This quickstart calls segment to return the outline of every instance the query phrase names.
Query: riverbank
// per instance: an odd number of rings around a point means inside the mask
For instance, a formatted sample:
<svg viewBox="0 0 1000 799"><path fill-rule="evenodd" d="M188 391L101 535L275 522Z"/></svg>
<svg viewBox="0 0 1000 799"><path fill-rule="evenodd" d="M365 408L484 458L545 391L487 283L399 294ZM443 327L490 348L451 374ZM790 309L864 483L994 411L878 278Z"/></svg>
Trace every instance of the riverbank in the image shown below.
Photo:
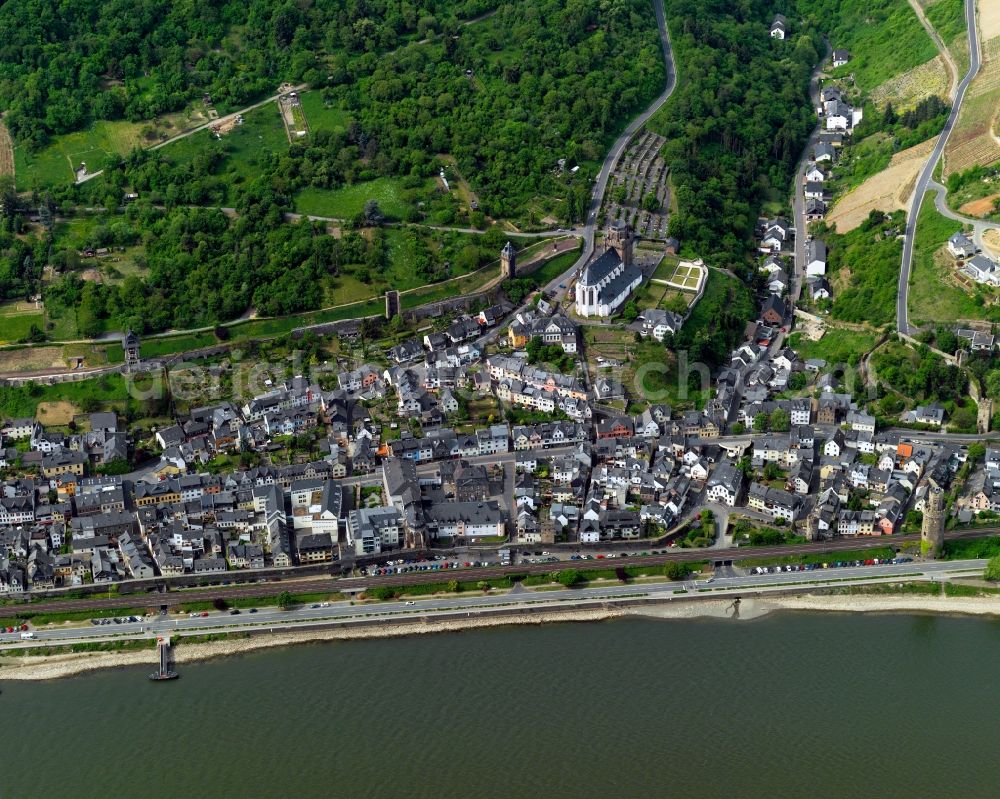
<svg viewBox="0 0 1000 799"><path fill-rule="evenodd" d="M222 657L237 656L271 648L318 642L361 640L454 632L473 629L575 622L593 622L633 616L675 620L709 618L749 621L778 612L807 612L923 614L1000 617L1000 597L955 597L924 595L798 594L794 595L743 598L737 605L732 599L678 600L632 608L607 608L432 621L417 625L392 623L350 628L302 629L187 643L181 642L173 650L174 662L180 665ZM97 670L138 666L155 667L156 651L148 649L138 651L69 653L46 656L0 656L0 680L34 681L58 679Z"/></svg>
<svg viewBox="0 0 1000 799"><path fill-rule="evenodd" d="M588 622L601 621L626 615L625 611L613 609L591 609L563 612L524 614L496 617L433 621L418 625L392 623L350 628L303 629L202 642L184 643L183 639L172 651L173 660L178 665L304 643L374 639L451 632L472 629L508 626L536 625L560 622ZM125 652L92 652L57 654L46 656L0 656L0 680L32 681L57 679L97 670L147 665L152 669L157 661L155 649Z"/></svg>

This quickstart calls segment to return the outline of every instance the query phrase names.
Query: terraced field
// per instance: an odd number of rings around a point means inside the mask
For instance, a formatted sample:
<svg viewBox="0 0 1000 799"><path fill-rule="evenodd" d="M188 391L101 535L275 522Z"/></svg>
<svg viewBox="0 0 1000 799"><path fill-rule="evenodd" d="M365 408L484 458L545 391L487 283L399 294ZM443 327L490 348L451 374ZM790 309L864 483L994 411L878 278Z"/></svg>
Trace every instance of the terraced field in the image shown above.
<svg viewBox="0 0 1000 799"><path fill-rule="evenodd" d="M931 60L891 78L872 92L870 97L873 103L882 111L890 101L897 111L904 111L915 106L922 100L935 94L947 100L949 88L949 75L943 57L939 55Z"/></svg>
<svg viewBox="0 0 1000 799"><path fill-rule="evenodd" d="M997 136L998 118L1000 111L1000 35L995 35L990 39L985 39L987 31L984 25L980 32L984 40L982 69L970 86L955 128L946 147L944 158L944 175L964 171L974 166L991 164L1000 161L1000 140ZM994 3L980 3L981 13L986 5L997 5Z"/></svg>
<svg viewBox="0 0 1000 799"><path fill-rule="evenodd" d="M872 210L892 211L908 209L909 200L919 172L937 141L936 137L894 155L888 167L867 179L860 185L839 199L827 215L827 223L833 225L840 234L857 228L866 219Z"/></svg>

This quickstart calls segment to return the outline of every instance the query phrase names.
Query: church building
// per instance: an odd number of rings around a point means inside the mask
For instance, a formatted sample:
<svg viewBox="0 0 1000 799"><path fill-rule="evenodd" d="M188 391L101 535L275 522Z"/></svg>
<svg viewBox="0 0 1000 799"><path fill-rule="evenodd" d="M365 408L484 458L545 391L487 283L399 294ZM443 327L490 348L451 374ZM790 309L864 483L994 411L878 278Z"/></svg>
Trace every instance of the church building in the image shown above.
<svg viewBox="0 0 1000 799"><path fill-rule="evenodd" d="M627 299L629 294L642 283L642 271L633 264L633 234L630 225L616 222L607 231L605 237L605 251L585 266L576 282L575 291L575 307L578 315L588 316L611 317Z"/></svg>

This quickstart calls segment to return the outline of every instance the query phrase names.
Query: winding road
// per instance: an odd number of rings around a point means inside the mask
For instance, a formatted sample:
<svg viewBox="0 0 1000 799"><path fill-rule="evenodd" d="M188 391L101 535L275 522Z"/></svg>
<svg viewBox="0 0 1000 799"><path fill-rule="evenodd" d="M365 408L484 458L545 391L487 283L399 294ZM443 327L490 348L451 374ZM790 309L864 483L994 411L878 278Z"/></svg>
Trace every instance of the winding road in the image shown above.
<svg viewBox="0 0 1000 799"><path fill-rule="evenodd" d="M615 142L605 159L597 176L585 225L583 230L584 240L584 247L580 257L574 266L563 277L567 277L575 270L583 266L593 253L597 217L611 172L632 138L665 103L674 91L676 84L676 74L664 12L663 0L653 0L653 4L666 68L666 82L663 92L652 102L650 106L629 124ZM556 285L562 281L562 277L549 286Z"/></svg>
<svg viewBox="0 0 1000 799"><path fill-rule="evenodd" d="M953 105L947 121L929 158L918 177L908 215L904 237L901 267L897 291L897 330L911 336L917 331L909 324L908 311L908 291L918 216L925 192L932 184L934 171L943 153L949 137L957 121L966 90L980 68L980 53L976 22L976 0L965 0L965 7L970 59L969 69L957 88ZM943 207L943 188L938 184L933 184L938 190L938 209Z"/></svg>

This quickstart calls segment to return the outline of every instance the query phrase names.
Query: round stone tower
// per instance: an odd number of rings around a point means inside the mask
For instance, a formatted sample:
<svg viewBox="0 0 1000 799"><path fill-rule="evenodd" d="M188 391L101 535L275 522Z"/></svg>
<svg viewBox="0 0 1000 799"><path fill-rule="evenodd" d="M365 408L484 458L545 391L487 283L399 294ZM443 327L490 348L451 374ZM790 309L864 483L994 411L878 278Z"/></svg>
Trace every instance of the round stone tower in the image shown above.
<svg viewBox="0 0 1000 799"><path fill-rule="evenodd" d="M944 490L932 478L928 484L928 492L926 497L921 532L921 549L924 556L930 558L935 558L940 554L942 549L945 517L944 498Z"/></svg>

